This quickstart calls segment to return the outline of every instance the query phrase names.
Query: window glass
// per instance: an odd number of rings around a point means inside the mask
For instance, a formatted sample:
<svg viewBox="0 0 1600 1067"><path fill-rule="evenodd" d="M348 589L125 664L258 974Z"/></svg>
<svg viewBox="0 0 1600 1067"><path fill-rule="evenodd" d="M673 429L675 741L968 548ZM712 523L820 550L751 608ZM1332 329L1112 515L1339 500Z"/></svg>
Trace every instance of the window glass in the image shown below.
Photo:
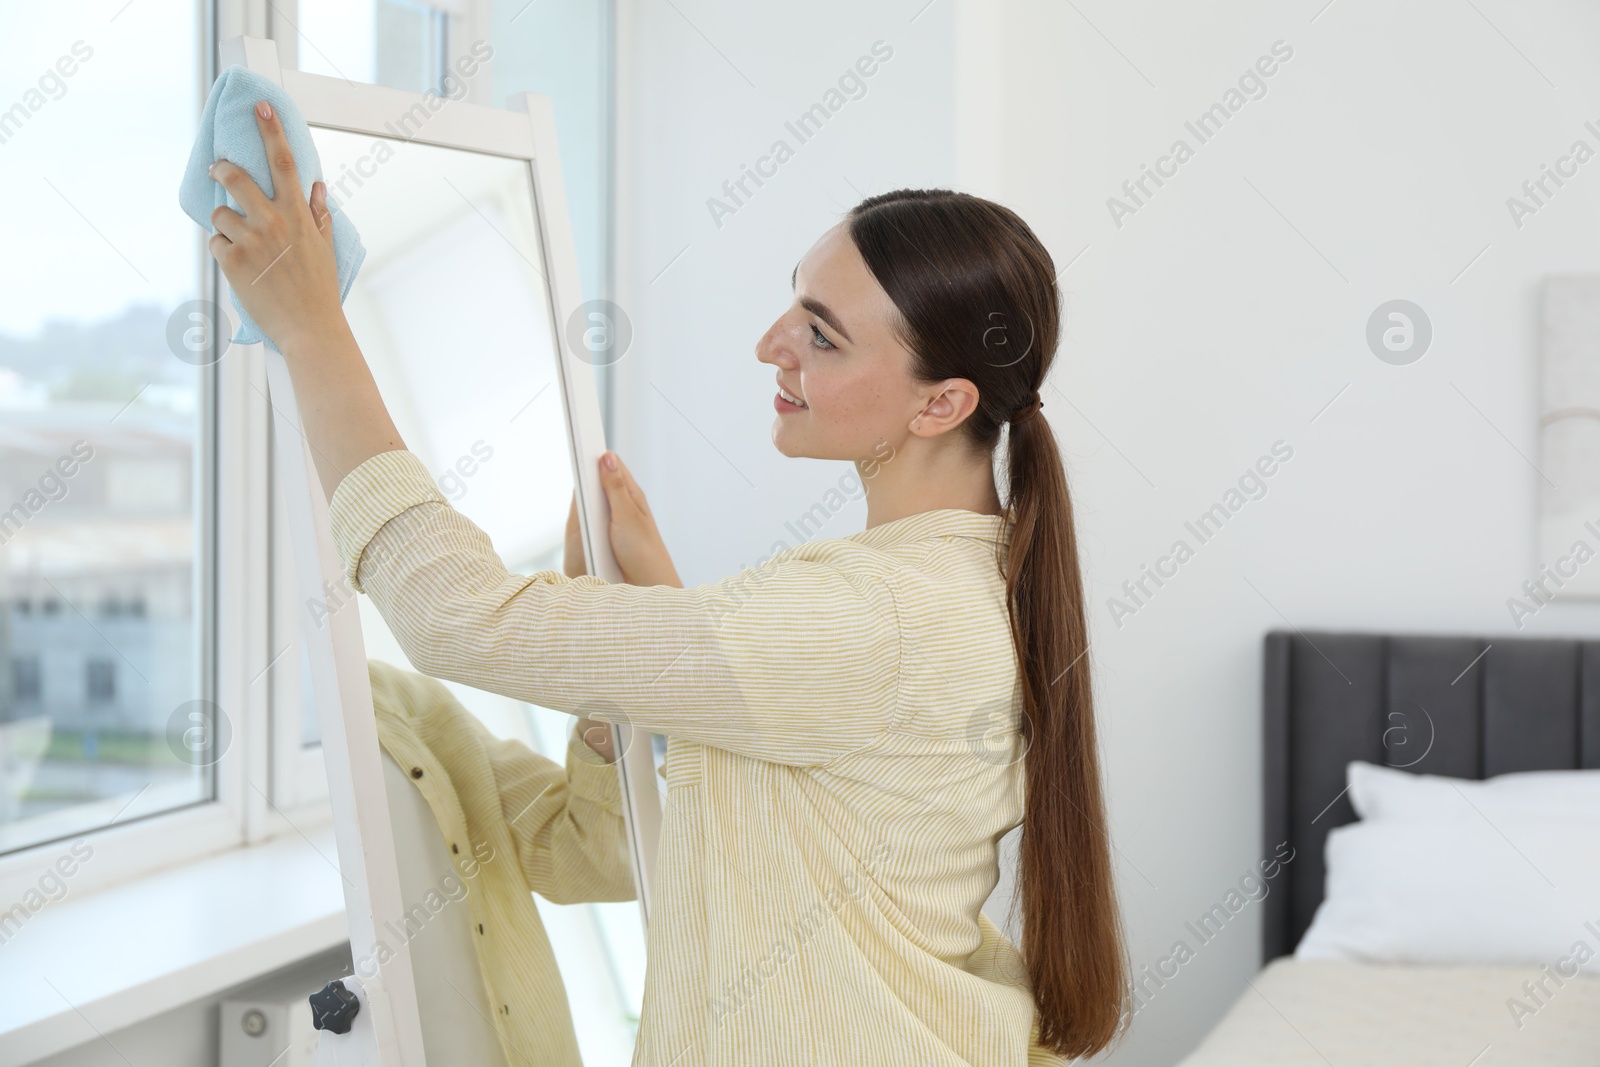
<svg viewBox="0 0 1600 1067"><path fill-rule="evenodd" d="M200 481L203 368L210 358L210 313L200 301L204 251L199 230L178 208L176 196L200 107L198 5L172 1L8 5L0 41L0 198L7 204L6 253L0 261L0 533L0 841L2 853L209 799L229 723L201 693L202 517L210 501Z"/></svg>
<svg viewBox="0 0 1600 1067"><path fill-rule="evenodd" d="M445 13L426 4L405 0L377 0L376 13L375 80L377 84L418 92L442 92L442 78L446 65L446 39L448 19Z"/></svg>
<svg viewBox="0 0 1600 1067"><path fill-rule="evenodd" d="M302 0L296 22L298 66L302 71L417 92L442 92L442 78L447 66L447 39L449 19L447 12L421 0Z"/></svg>

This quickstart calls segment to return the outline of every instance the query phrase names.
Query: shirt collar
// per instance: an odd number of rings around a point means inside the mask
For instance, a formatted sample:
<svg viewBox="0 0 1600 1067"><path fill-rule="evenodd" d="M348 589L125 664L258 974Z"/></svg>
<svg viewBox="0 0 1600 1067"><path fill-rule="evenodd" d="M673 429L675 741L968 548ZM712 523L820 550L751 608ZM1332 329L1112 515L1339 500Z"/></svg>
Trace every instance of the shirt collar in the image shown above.
<svg viewBox="0 0 1600 1067"><path fill-rule="evenodd" d="M886 548L896 545L939 537L956 536L969 537L989 542L1009 542L1010 524L1007 516L984 514L964 509L942 508L917 513L879 524L848 537L851 541L877 548Z"/></svg>

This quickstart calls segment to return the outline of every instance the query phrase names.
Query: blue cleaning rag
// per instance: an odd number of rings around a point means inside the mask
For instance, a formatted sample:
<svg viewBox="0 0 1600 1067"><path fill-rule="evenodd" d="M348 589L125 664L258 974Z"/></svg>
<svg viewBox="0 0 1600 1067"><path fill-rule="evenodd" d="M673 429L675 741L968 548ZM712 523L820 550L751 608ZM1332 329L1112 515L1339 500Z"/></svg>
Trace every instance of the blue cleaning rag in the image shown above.
<svg viewBox="0 0 1600 1067"><path fill-rule="evenodd" d="M222 71L209 93L179 192L179 203L186 214L212 234L211 213L223 204L243 214L243 210L223 186L208 175L209 166L223 158L246 170L268 197L274 196L272 177L253 108L265 98L277 114L296 161L303 196L309 197L313 182L322 179L320 160L309 129L295 104L280 85L237 64ZM367 253L353 224L330 197L326 204L332 216L333 241L342 303ZM258 343L267 339L233 294L233 302L241 321L233 343Z"/></svg>

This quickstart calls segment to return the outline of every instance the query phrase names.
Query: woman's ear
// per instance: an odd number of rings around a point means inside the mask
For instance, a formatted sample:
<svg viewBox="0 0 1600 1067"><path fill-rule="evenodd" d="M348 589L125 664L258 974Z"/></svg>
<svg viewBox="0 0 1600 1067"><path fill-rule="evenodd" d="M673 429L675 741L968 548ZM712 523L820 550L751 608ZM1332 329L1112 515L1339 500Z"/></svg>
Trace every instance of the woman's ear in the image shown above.
<svg viewBox="0 0 1600 1067"><path fill-rule="evenodd" d="M911 421L910 432L923 437L935 437L959 426L978 408L979 394L976 385L965 379L949 379L930 387L923 410Z"/></svg>

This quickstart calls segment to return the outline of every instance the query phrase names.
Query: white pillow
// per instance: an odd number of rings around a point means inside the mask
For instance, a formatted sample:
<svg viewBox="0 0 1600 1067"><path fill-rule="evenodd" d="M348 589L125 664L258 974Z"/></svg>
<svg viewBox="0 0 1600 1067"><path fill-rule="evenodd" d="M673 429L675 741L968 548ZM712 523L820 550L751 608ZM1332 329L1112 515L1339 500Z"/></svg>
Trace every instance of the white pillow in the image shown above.
<svg viewBox="0 0 1600 1067"><path fill-rule="evenodd" d="M1406 818L1496 820L1504 816L1538 816L1554 818L1590 818L1600 820L1600 770L1559 770L1508 773L1481 781L1415 773L1354 760L1346 766L1350 800L1359 817L1366 820Z"/></svg>
<svg viewBox="0 0 1600 1067"><path fill-rule="evenodd" d="M1492 817L1398 820L1353 823L1331 830L1326 843L1326 894L1295 954L1296 958L1401 963L1547 965L1563 979L1582 971L1600 975L1600 819L1531 818L1500 813Z"/></svg>

